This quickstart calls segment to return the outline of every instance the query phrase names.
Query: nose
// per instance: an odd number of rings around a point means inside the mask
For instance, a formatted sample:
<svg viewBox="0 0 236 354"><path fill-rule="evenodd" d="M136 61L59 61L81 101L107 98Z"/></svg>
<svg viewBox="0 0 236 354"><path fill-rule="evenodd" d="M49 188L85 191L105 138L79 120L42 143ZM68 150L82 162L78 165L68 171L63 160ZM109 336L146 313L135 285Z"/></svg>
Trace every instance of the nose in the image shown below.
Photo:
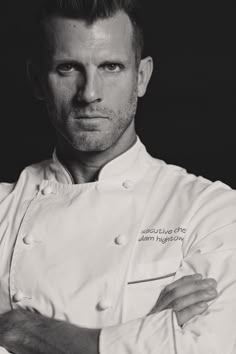
<svg viewBox="0 0 236 354"><path fill-rule="evenodd" d="M84 103L88 104L102 101L102 88L101 81L97 73L95 72L85 72L84 75L83 81L79 83L77 91L77 100Z"/></svg>

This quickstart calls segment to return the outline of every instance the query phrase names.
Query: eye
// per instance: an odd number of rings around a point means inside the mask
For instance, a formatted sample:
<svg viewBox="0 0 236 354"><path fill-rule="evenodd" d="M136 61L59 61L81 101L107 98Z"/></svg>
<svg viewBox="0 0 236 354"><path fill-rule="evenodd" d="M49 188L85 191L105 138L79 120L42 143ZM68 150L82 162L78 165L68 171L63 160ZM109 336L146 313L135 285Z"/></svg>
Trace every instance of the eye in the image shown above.
<svg viewBox="0 0 236 354"><path fill-rule="evenodd" d="M123 65L116 63L106 63L102 65L103 70L107 71L108 72L115 72L113 73L119 72L123 69Z"/></svg>
<svg viewBox="0 0 236 354"><path fill-rule="evenodd" d="M60 64L57 66L57 70L60 74L64 75L62 74L69 74L75 71L75 69L76 69L74 64L66 63L62 64Z"/></svg>

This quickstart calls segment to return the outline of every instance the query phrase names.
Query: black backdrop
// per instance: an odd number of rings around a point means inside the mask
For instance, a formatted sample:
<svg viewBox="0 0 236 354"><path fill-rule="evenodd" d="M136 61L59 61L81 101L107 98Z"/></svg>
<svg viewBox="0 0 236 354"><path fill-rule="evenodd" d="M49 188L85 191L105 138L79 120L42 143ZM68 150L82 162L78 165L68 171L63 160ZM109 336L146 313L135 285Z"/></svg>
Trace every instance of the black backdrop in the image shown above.
<svg viewBox="0 0 236 354"><path fill-rule="evenodd" d="M218 2L208 0L188 1L146 0L144 15L146 19L146 53L153 56L155 64L155 71L147 94L139 103L137 118L137 132L151 154L170 163L185 167L190 172L214 180L221 180L236 189L236 143L234 123L235 117L235 75L233 78L233 68L235 61L233 50L235 43L233 36L230 18L233 10L227 2ZM14 181L24 166L50 156L54 146L54 136L44 107L33 98L27 80L25 67L27 44L26 37L31 33L29 24L36 0L1 2L0 15L1 54L0 59L1 95L0 154L0 181Z"/></svg>

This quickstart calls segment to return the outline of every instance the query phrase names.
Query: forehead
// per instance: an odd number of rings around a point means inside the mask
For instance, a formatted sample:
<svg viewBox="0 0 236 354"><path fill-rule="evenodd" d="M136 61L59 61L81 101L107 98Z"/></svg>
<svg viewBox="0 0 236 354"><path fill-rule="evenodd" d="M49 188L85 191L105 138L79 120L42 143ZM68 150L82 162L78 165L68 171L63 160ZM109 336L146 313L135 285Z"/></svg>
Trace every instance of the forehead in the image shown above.
<svg viewBox="0 0 236 354"><path fill-rule="evenodd" d="M120 12L115 15L107 19L98 20L91 24L87 24L84 20L67 18L59 16L53 16L45 20L43 28L52 55L80 55L80 56L88 54L89 55L109 52L109 54L132 55L134 51L133 46L133 28L129 18L124 12Z"/></svg>

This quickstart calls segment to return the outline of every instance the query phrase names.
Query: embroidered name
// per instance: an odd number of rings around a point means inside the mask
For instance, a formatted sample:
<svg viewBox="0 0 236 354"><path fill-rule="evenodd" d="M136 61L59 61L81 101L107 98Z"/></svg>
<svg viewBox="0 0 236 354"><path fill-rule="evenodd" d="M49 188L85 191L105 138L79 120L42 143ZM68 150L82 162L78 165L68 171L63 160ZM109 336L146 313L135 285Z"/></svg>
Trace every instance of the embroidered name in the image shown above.
<svg viewBox="0 0 236 354"><path fill-rule="evenodd" d="M142 231L141 236L138 241L141 242L159 242L163 244L167 242L171 242L182 241L184 240L183 234L187 233L186 232L186 228L178 227L174 229L167 229L163 228L157 229L146 229ZM166 235L166 237L162 236ZM181 236L182 233L183 236ZM173 235L171 236L168 235Z"/></svg>

